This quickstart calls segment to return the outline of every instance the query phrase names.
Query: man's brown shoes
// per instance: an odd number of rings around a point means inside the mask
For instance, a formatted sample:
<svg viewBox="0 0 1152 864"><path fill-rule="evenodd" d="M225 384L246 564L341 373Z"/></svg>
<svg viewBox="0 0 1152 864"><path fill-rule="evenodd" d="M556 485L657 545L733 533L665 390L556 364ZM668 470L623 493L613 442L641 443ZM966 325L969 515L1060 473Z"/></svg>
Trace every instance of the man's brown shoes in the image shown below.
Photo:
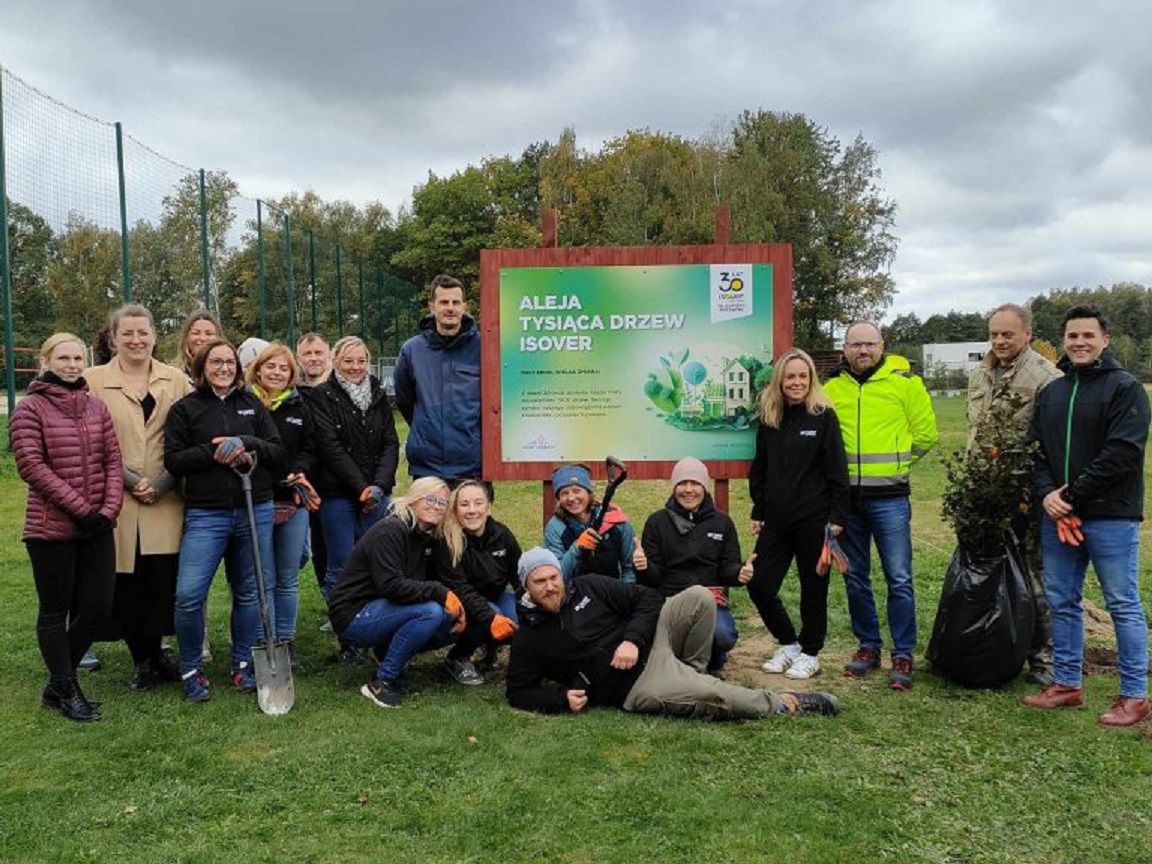
<svg viewBox="0 0 1152 864"><path fill-rule="evenodd" d="M1068 686L1054 683L1048 686L1038 693L1023 698L1023 704L1028 707L1042 709L1067 708L1079 708L1084 706L1084 696L1082 687Z"/></svg>

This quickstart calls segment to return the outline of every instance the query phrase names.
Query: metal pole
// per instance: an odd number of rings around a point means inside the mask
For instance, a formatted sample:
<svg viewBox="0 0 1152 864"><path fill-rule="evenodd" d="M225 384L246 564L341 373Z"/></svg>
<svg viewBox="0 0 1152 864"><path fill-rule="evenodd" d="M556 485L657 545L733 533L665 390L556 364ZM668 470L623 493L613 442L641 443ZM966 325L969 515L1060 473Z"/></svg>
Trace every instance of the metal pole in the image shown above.
<svg viewBox="0 0 1152 864"><path fill-rule="evenodd" d="M204 169L199 169L200 235L200 247L203 284L204 309L211 309L211 292L210 288L211 282L209 264L208 225L206 183Z"/></svg>
<svg viewBox="0 0 1152 864"><path fill-rule="evenodd" d="M5 150L4 144L3 103L3 85L4 69L0 65L0 291L3 297L4 321L4 346L5 382L7 397L7 412L10 419L15 407L15 398L14 337L12 323L12 291L8 226Z"/></svg>
<svg viewBox="0 0 1152 864"><path fill-rule="evenodd" d="M377 322L379 350L382 356L384 353L384 333L385 329L383 311L383 301L382 297L383 287L383 273L381 268L377 267L375 285L376 290Z"/></svg>
<svg viewBox="0 0 1152 864"><path fill-rule="evenodd" d="M283 219L285 239L285 250L287 269L287 279L286 286L288 309L288 345L295 344L295 330L296 326L295 311L294 280L294 268L292 252L290 215L285 213Z"/></svg>
<svg viewBox="0 0 1152 864"><path fill-rule="evenodd" d="M132 296L127 219L122 127L120 122L114 123L116 145L120 217L123 295L125 302L131 302Z"/></svg>
<svg viewBox="0 0 1152 864"><path fill-rule="evenodd" d="M337 328L338 338L341 338L344 334L343 301L343 289L339 263L339 247L337 247L337 289L336 293L337 305Z"/></svg>
<svg viewBox="0 0 1152 864"><path fill-rule="evenodd" d="M313 231L308 228L309 268L309 277L311 292L311 329L314 331L318 330L317 319L317 306L316 283L314 242Z"/></svg>
<svg viewBox="0 0 1152 864"><path fill-rule="evenodd" d="M362 262L358 270L358 288L359 310L359 334L362 338L366 338L367 331L367 327L365 315L365 303L363 273Z"/></svg>
<svg viewBox="0 0 1152 864"><path fill-rule="evenodd" d="M263 339L266 331L266 315L265 300L266 282L265 259L262 223L262 201L257 198L257 253L258 265L257 269L258 279L258 336Z"/></svg>

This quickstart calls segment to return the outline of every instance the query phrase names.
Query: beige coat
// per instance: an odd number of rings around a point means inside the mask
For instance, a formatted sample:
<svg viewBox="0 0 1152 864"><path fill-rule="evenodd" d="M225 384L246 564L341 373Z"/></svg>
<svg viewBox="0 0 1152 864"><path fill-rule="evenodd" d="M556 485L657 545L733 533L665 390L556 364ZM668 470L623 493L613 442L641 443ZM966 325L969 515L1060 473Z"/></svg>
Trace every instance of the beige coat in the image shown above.
<svg viewBox="0 0 1152 864"><path fill-rule="evenodd" d="M140 402L124 389L124 376L117 357L109 363L87 369L85 374L91 393L108 405L122 453L124 468L154 482L163 470L164 428L170 407L192 389L182 371L153 359L148 389L157 402L146 424ZM116 570L122 573L134 573L137 538L142 555L178 554L182 534L184 503L179 491L174 488L152 505L143 505L134 498L126 487L123 506L115 528Z"/></svg>
<svg viewBox="0 0 1152 864"><path fill-rule="evenodd" d="M1022 431L1026 430L1032 416L1036 395L1053 380L1063 375L1055 364L1026 345L1017 357L1001 371L1002 379L1007 380L1011 392L1022 397L1023 403L1013 419ZM967 406L967 415L969 432L968 447L973 447L977 422L992 405L995 388L995 369L1000 364L994 353L989 351L981 363L969 375Z"/></svg>

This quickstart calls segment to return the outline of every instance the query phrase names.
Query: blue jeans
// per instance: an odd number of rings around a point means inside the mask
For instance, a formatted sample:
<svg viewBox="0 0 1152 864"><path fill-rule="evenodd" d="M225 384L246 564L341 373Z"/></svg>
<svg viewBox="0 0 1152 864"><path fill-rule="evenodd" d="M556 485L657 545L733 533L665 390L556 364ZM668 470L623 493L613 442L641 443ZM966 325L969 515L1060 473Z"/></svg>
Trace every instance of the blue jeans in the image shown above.
<svg viewBox="0 0 1152 864"><path fill-rule="evenodd" d="M1135 520L1111 519L1089 519L1082 523L1084 542L1077 548L1059 542L1055 521L1044 517L1041 528L1041 549L1043 554L1045 587L1051 615L1055 682L1067 686L1080 686L1083 655L1083 622L1082 591L1088 562L1093 565L1115 628L1117 642L1120 695L1141 698L1147 695L1148 628L1140 597L1138 580L1139 522Z"/></svg>
<svg viewBox="0 0 1152 864"><path fill-rule="evenodd" d="M411 604L397 604L381 598L368 602L357 614L340 635L342 641L355 646L374 649L379 662L375 677L390 682L398 681L410 659L418 653L452 644L457 638L451 631L455 622L440 604L431 601Z"/></svg>
<svg viewBox="0 0 1152 864"><path fill-rule="evenodd" d="M490 601L489 605L494 611L507 617L514 621L517 621L516 602L516 595L506 590L495 602Z"/></svg>
<svg viewBox="0 0 1152 864"><path fill-rule="evenodd" d="M359 502L348 498L328 497L323 500L320 512L327 555L327 566L322 592L326 600L330 599L332 591L343 571L347 560L354 546L369 529L386 514L390 501L387 497L372 513L363 513Z"/></svg>
<svg viewBox="0 0 1152 864"><path fill-rule="evenodd" d="M887 585L887 618L893 644L892 656L911 658L916 642L916 612L912 569L911 514L908 496L862 499L848 520L841 538L843 549L849 560L848 571L845 575L847 597L853 631L861 647L879 650L883 646L877 610L870 579L871 561L870 541L874 539Z"/></svg>
<svg viewBox="0 0 1152 864"><path fill-rule="evenodd" d="M292 641L295 635L298 605L298 575L309 530L308 510L300 507L289 520L273 529L273 540L275 564L275 586L268 585L271 593L270 612L274 635L277 641Z"/></svg>
<svg viewBox="0 0 1152 864"><path fill-rule="evenodd" d="M708 666L711 670L719 669L726 664L729 652L735 647L739 636L736 622L730 608L717 606L711 656Z"/></svg>
<svg viewBox="0 0 1152 864"><path fill-rule="evenodd" d="M184 531L180 548L175 603L175 628L179 647L181 671L185 672L200 668L204 634L204 610L210 587L218 566L225 556L229 556L232 599L231 632L232 639L231 654L234 669L240 662L251 662L253 645L263 637L258 604L253 553L246 508L224 510L190 509L185 512ZM274 556L272 540L273 506L270 501L254 505L261 560L265 573L270 573Z"/></svg>

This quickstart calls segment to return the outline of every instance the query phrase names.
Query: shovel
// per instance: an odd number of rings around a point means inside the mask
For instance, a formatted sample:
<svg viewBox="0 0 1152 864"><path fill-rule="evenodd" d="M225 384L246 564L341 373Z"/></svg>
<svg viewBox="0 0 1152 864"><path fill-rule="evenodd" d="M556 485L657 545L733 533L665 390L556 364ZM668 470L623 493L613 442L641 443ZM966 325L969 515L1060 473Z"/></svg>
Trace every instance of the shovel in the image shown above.
<svg viewBox="0 0 1152 864"><path fill-rule="evenodd" d="M240 478L245 498L260 611L265 639L263 644L254 645L252 649L253 665L257 687L258 705L265 714L276 716L286 714L294 705L295 695L288 644L275 640L271 625L252 496L251 474L256 462L249 460L246 469L233 466Z"/></svg>
<svg viewBox="0 0 1152 864"><path fill-rule="evenodd" d="M626 464L609 455L605 461L606 466L607 484L600 505L599 514L590 527L599 533L608 513L608 509L616 490L627 478L628 474Z"/></svg>

